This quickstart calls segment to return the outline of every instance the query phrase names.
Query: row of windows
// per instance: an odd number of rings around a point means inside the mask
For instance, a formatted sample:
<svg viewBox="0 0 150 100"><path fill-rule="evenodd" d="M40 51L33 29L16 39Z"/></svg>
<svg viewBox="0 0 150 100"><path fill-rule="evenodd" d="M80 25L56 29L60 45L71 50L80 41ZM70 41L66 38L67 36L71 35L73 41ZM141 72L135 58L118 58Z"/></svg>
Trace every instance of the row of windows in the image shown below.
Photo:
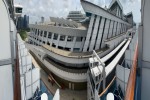
<svg viewBox="0 0 150 100"><path fill-rule="evenodd" d="M44 37L47 37L47 32L48 34L48 38L51 39L52 37L52 33L50 32L44 31ZM36 35L40 36L38 35L43 36L43 31L41 31L36 29L35 31L35 35L38 34ZM61 35L59 40L61 41L65 41L66 35ZM67 39L67 41L71 41L69 42L73 41L74 37L75 36L68 36ZM76 40L77 42L81 42L83 39L83 37L77 37ZM56 33L54 33L53 39L56 40L58 39L58 34Z"/></svg>
<svg viewBox="0 0 150 100"><path fill-rule="evenodd" d="M67 47L58 46L58 49L66 50L67 51L71 51L71 48ZM77 52L80 51L80 48L73 48L73 51ZM46 44L46 42L41 40L38 41L41 42L44 44ZM52 47L56 47L57 46L53 43L52 43ZM47 46L48 44L50 47L51 43L47 42ZM38 40L38 39L37 38L37 40ZM32 40L31 39L31 41L32 41ZM37 43L36 42L36 44L37 44Z"/></svg>

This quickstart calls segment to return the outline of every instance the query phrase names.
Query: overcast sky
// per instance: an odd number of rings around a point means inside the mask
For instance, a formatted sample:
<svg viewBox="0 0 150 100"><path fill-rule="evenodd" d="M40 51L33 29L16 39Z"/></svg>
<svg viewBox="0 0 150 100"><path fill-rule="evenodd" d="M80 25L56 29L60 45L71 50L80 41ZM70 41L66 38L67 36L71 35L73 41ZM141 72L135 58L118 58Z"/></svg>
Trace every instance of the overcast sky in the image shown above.
<svg viewBox="0 0 150 100"><path fill-rule="evenodd" d="M41 17L45 17L45 20L49 20L49 16L58 17L62 17L66 18L67 14L68 16L69 11L74 10L81 10L84 14L84 11L80 3L80 0L15 0L16 5L17 4L21 4L23 7L23 14L29 15L30 19L30 23L35 23L36 21L39 22ZM120 0L120 1L123 6L124 14L126 14L131 11L133 12L134 20L135 22L139 23L141 20L141 15L140 11L141 5L141 0ZM104 7L106 4L107 8L112 0L87 0L98 5L102 7Z"/></svg>

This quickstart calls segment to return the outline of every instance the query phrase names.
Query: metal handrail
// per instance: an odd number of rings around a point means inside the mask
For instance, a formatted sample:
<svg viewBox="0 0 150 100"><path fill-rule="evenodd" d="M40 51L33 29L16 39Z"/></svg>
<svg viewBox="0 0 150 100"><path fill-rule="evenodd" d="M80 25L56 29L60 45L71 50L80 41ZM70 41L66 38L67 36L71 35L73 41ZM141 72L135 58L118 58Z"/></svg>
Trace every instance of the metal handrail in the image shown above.
<svg viewBox="0 0 150 100"><path fill-rule="evenodd" d="M134 55L132 68L131 69L128 81L127 86L125 97L125 100L134 100L134 93L136 82L135 84L136 80L136 73L137 65L138 51L138 43L137 43Z"/></svg>
<svg viewBox="0 0 150 100"><path fill-rule="evenodd" d="M19 65L19 61L18 48L18 44L16 40L16 60L14 70L15 77L14 78L14 100L21 100L21 91L20 78L20 74Z"/></svg>

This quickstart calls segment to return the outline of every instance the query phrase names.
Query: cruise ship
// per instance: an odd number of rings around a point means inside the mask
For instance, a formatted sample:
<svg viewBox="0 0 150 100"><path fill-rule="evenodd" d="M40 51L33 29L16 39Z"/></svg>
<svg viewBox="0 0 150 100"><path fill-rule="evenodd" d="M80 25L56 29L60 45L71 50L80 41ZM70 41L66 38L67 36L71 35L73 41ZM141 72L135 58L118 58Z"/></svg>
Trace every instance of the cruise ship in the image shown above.
<svg viewBox="0 0 150 100"><path fill-rule="evenodd" d="M120 50L126 43L129 44L130 40L128 39L128 35L127 30L133 27L133 17L132 13L128 14L129 15L124 15L122 6L119 0L112 0L112 1L108 9L102 8L90 2L83 0L81 0L81 4L86 14L86 20L79 22L71 21L66 19L50 17L51 22L48 24L43 23L35 24L30 24L29 26L31 31L28 37L28 42L36 46L30 46L31 52L37 60L38 60L45 70L49 72L50 76L54 78L59 84L63 88L68 88L74 90L81 90L87 88L87 71L89 68L89 58L91 58L93 54L93 50L95 50L97 54L100 58L103 57L119 46L119 47L116 51Z"/></svg>
<svg viewBox="0 0 150 100"><path fill-rule="evenodd" d="M16 25L17 19L22 13L22 5L13 5L13 0L0 0L0 10L3 14L0 15L0 21L5 23L0 23L0 33L2 34L0 38L0 100L47 100L47 94L41 92L42 88L40 85L40 72L38 68L34 68L34 64L31 59L32 55L36 61L40 66L48 75L49 84L54 83L61 89L60 95L63 91L61 90L67 89L80 92L82 90L87 90L87 100L148 100L150 97L149 93L150 89L150 83L149 79L150 71L150 57L149 53L150 49L148 45L149 41L149 32L150 0L141 0L141 23L135 27L132 11L126 14L124 14L122 5L119 0L112 0L109 6L104 8L85 0L80 0L83 9L85 13L85 17L82 21L68 20L69 19L50 17L50 22L44 22L43 16L41 22L36 24L29 24L30 30L28 34L28 41L26 42L22 40L19 34L17 34ZM57 90L53 100L66 100L67 98L59 96L59 90ZM73 100L77 100L74 97Z"/></svg>

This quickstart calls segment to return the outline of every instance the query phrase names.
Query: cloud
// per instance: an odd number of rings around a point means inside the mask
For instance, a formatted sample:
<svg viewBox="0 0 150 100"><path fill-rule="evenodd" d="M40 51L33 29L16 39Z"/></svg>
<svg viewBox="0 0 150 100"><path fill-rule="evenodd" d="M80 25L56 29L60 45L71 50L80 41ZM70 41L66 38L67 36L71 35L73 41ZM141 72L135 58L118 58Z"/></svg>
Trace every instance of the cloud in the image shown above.
<svg viewBox="0 0 150 100"><path fill-rule="evenodd" d="M39 22L41 17L43 16L48 21L50 16L57 17L62 17L66 18L67 14L68 16L69 11L74 10L81 10L84 14L84 12L80 3L80 0L49 0L15 0L15 3L21 3L19 4L23 5L23 15L25 14L29 15L30 19L30 23L35 23L37 21ZM140 21L140 0L120 0L123 5L124 10L125 14L131 11L132 11L135 17L134 18L135 21L138 22ZM98 5L102 7L107 6L110 4L111 0L87 0Z"/></svg>

